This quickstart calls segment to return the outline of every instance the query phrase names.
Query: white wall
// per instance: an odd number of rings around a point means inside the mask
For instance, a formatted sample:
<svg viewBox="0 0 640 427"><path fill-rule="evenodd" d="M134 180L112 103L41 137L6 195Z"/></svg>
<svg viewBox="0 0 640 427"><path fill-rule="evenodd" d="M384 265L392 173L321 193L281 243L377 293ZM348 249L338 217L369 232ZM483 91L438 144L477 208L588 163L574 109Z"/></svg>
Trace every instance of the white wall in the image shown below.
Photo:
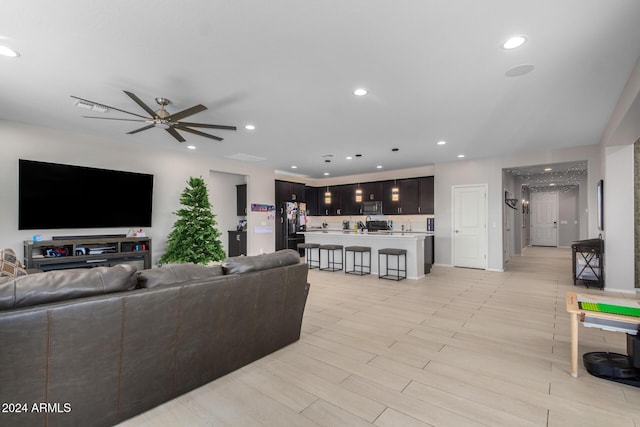
<svg viewBox="0 0 640 427"><path fill-rule="evenodd" d="M604 201L604 218L605 254L605 288L609 290L633 292L635 287L634 266L635 262L634 251L634 181L633 177L634 167L633 145L606 147L604 187L603 197Z"/></svg>
<svg viewBox="0 0 640 427"><path fill-rule="evenodd" d="M22 230L18 230L17 194L18 190L18 158L154 174L153 227L147 229L148 235L153 238L153 260L154 266L166 247L166 238L175 220L173 213L180 207L179 198L190 176L209 177L210 171L214 171L246 175L248 183L248 200L252 203L274 204L274 175L272 170L233 160L203 156L196 152L188 152L155 150L101 138L0 120L0 181L2 190L0 194L0 247L12 247L18 255L23 253L23 240L30 240L34 234L42 234L46 240L53 235L120 234L126 233L128 229ZM257 254L261 248L265 252L275 251L274 234L255 234L251 229L248 233L248 254ZM258 223L263 217L257 213L248 212L248 223ZM228 202L230 210L235 214L235 192L233 199ZM43 213L47 209L64 209L63 205L43 207Z"/></svg>
<svg viewBox="0 0 640 427"><path fill-rule="evenodd" d="M634 234L633 183L633 145L640 136L640 57L626 84L601 140L600 148L603 160L601 173L597 179L604 178L604 228L603 235L605 239L605 289L620 290L634 293L634 272L636 267L634 256Z"/></svg>
<svg viewBox="0 0 640 427"><path fill-rule="evenodd" d="M559 247L571 247L572 242L579 240L579 190L577 187L567 191L559 191L558 194L559 209L558 226L558 243Z"/></svg>
<svg viewBox="0 0 640 427"><path fill-rule="evenodd" d="M244 175L232 174L221 172L211 171L209 178L208 185L209 199L212 206L212 213L216 216L217 228L223 234L219 237L227 254L229 249L228 238L228 231L235 231L238 223L238 218L236 210L237 194L237 185L244 184L246 180Z"/></svg>
<svg viewBox="0 0 640 427"><path fill-rule="evenodd" d="M589 170L600 170L600 150L598 146L586 146L567 149L526 153L511 157L459 161L435 165L435 208L436 226L435 249L435 264L452 265L452 212L451 187L455 185L488 184L488 269L502 271L502 205L504 201L502 170L508 168L582 160L587 160ZM599 176L589 174L586 193L588 201L587 235L580 238L597 237L598 233L595 215L595 198L596 184Z"/></svg>

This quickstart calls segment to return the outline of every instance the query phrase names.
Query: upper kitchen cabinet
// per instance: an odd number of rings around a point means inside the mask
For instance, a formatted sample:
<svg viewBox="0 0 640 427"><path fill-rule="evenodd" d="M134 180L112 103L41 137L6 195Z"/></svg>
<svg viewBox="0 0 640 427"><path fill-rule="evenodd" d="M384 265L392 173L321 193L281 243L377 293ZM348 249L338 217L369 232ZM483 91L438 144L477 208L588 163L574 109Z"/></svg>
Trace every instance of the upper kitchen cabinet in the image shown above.
<svg viewBox="0 0 640 427"><path fill-rule="evenodd" d="M418 213L423 214L434 214L434 179L433 175L428 177L423 177L419 178L419 200Z"/></svg>
<svg viewBox="0 0 640 427"><path fill-rule="evenodd" d="M380 180L375 182L368 182L359 184L359 188L362 190L362 195L363 201L383 201L383 184ZM356 188L358 187L357 183Z"/></svg>
<svg viewBox="0 0 640 427"><path fill-rule="evenodd" d="M318 187L318 215L340 215L341 209L341 201L340 199L341 195L340 186L332 186L328 187Z"/></svg>
<svg viewBox="0 0 640 427"><path fill-rule="evenodd" d="M277 205L284 201L305 201L305 186L304 184L285 181L275 180L275 201Z"/></svg>
<svg viewBox="0 0 640 427"><path fill-rule="evenodd" d="M398 180L399 187L400 210L400 214L419 214L419 178L411 178L407 179Z"/></svg>
<svg viewBox="0 0 640 427"><path fill-rule="evenodd" d="M314 216L318 215L318 188L314 187L310 187L306 186L305 189L305 196L306 208L309 216Z"/></svg>
<svg viewBox="0 0 640 427"><path fill-rule="evenodd" d="M382 181L382 188L383 192L382 199L383 204L382 205L383 214L400 214L400 203L399 199L394 201L393 192L395 188L399 189L399 183L395 180L388 181Z"/></svg>
<svg viewBox="0 0 640 427"><path fill-rule="evenodd" d="M247 216L247 184L236 185L237 189L237 216Z"/></svg>
<svg viewBox="0 0 640 427"><path fill-rule="evenodd" d="M422 177L387 181L383 182L383 214L433 214L434 209L433 196L433 177ZM397 200L393 200L393 188L398 189Z"/></svg>
<svg viewBox="0 0 640 427"><path fill-rule="evenodd" d="M348 184L339 186L340 198L339 215L357 215L361 214L362 202L356 202L356 194L357 184Z"/></svg>

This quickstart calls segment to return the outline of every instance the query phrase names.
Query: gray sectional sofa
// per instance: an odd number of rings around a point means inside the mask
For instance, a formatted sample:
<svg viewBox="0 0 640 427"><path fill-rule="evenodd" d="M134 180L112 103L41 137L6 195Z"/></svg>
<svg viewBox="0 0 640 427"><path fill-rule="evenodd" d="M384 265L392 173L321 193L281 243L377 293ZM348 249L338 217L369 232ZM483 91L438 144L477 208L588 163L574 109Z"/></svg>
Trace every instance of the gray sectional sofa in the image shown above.
<svg viewBox="0 0 640 427"><path fill-rule="evenodd" d="M307 268L296 251L284 250L272 254L228 259L222 266L171 265L137 272L127 266L41 273L0 282L0 404L0 425L23 426L109 426L134 416L235 370L298 340L308 291Z"/></svg>

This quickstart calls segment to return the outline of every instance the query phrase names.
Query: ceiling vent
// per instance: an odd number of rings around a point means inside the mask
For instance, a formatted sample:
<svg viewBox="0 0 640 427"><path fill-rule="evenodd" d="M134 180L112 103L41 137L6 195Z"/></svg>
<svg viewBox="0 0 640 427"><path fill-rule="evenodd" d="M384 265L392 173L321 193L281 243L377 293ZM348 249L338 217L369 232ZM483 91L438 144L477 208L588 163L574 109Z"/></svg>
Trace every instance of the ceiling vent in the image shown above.
<svg viewBox="0 0 640 427"><path fill-rule="evenodd" d="M253 162L257 162L266 160L267 159L261 157L243 153L237 153L226 156L226 157L232 159L242 161Z"/></svg>
<svg viewBox="0 0 640 427"><path fill-rule="evenodd" d="M82 100L76 100L74 104L74 105L78 107L98 112L105 113L109 111L109 108L105 106L89 102Z"/></svg>

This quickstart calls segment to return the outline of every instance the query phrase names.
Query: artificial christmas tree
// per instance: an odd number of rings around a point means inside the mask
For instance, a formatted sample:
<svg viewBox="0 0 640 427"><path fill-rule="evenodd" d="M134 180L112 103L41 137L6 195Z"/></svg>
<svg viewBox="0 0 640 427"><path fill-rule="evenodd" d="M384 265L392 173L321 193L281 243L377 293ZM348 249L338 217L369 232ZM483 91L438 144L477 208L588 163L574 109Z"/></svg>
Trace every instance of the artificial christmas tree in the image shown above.
<svg viewBox="0 0 640 427"><path fill-rule="evenodd" d="M175 223L172 230L168 236L168 245L166 251L159 260L160 264L169 263L183 263L190 262L205 265L212 261L220 261L225 259L225 253L219 239L221 232L216 229L215 215L211 211L211 205L209 201L207 188L203 178L189 177L188 185L182 193L179 202L184 206L175 213L179 218Z"/></svg>

